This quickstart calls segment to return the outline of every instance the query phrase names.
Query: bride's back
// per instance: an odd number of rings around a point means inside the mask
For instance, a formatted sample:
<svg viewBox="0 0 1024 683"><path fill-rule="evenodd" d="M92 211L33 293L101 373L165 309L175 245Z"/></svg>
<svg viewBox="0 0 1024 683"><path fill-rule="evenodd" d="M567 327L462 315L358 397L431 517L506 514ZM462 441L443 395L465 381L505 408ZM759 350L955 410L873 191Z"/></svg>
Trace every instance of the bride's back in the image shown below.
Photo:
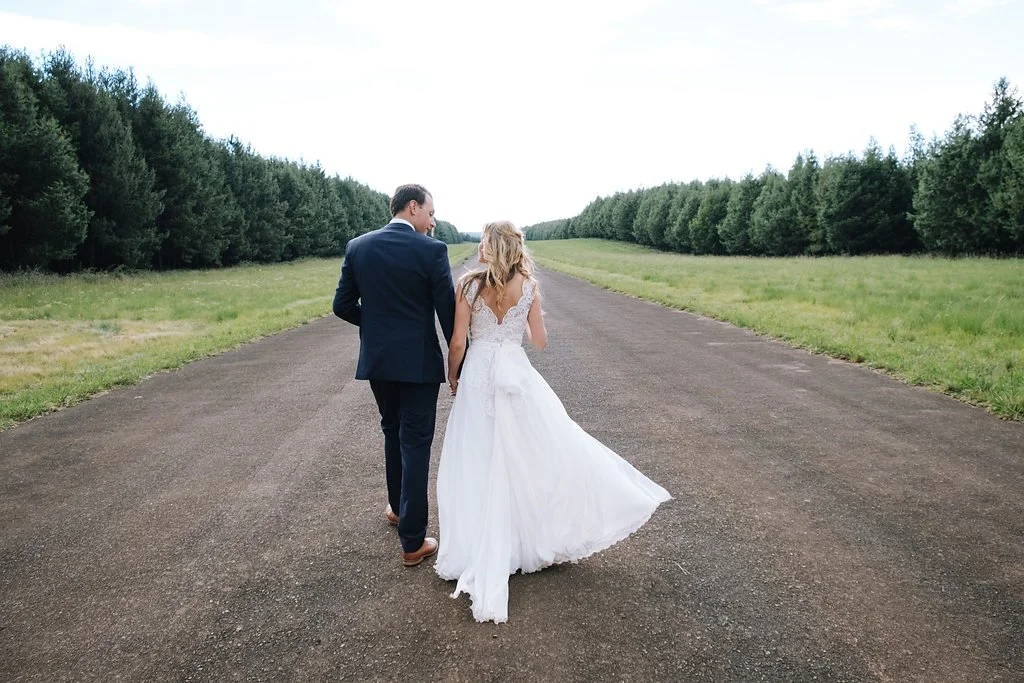
<svg viewBox="0 0 1024 683"><path fill-rule="evenodd" d="M497 290L492 287L483 287L479 294L482 303L490 308L500 323L508 311L519 303L523 296L526 279L523 274L517 272L506 285L500 299Z"/></svg>
<svg viewBox="0 0 1024 683"><path fill-rule="evenodd" d="M537 348L545 348L546 337L539 305L539 294L533 274L535 269L526 247L523 233L507 220L486 224L479 248L479 257L482 268L474 271L462 279L458 301L469 304L469 317L465 308L457 305L456 320L457 333L460 328L460 320L468 337L476 341L521 342L524 332Z"/></svg>
<svg viewBox="0 0 1024 683"><path fill-rule="evenodd" d="M467 288L466 297L471 306L469 335L473 341L507 342L520 342L528 324L529 312L532 305L535 292L535 285L530 279L518 273L506 286L500 298L496 289L492 287L483 287L481 292L477 290L483 283L481 278L477 278L470 282Z"/></svg>

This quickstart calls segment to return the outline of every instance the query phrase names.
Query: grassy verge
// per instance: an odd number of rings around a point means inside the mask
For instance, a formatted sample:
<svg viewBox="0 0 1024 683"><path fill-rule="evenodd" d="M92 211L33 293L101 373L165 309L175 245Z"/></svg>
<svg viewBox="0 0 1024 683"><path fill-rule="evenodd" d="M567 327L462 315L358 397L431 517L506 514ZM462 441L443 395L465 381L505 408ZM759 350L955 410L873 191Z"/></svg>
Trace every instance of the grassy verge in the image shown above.
<svg viewBox="0 0 1024 683"><path fill-rule="evenodd" d="M338 258L271 265L254 265L218 270L163 273L56 275L42 274L0 274L0 431L36 415L71 405L111 387L136 383L154 372L175 367L305 323L329 313L340 266ZM450 246L450 259L456 264L474 252L475 244Z"/></svg>
<svg viewBox="0 0 1024 683"><path fill-rule="evenodd" d="M948 259L927 257L787 258L699 257L664 253L626 244L596 240L532 242L530 247L540 265L576 276L607 288L720 319L804 348L878 368L912 384L925 385L971 403L982 405L1003 418L1024 420L1024 261L1008 259Z"/></svg>
<svg viewBox="0 0 1024 683"><path fill-rule="evenodd" d="M476 253L478 245L475 243L465 243L456 245L449 245L449 259L453 267Z"/></svg>

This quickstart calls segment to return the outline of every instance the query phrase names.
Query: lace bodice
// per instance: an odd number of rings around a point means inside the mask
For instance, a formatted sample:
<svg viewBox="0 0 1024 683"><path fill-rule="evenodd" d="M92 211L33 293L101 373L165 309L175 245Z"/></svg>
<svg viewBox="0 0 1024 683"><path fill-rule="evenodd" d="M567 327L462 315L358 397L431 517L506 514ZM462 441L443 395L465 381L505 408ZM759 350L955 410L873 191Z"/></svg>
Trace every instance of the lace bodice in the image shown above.
<svg viewBox="0 0 1024 683"><path fill-rule="evenodd" d="M467 298L472 304L472 312L470 326L470 341L500 342L521 344L526 326L528 314L534 298L535 288L533 281L527 280L523 284L522 296L516 304L506 312L500 324L493 311L478 294L478 281L472 282L467 292Z"/></svg>

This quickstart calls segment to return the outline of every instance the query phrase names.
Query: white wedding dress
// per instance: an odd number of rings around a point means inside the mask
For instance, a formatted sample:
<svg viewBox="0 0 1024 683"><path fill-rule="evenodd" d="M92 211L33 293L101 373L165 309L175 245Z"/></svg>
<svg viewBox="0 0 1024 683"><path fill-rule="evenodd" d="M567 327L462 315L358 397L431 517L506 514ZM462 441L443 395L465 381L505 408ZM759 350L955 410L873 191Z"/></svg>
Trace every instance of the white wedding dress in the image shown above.
<svg viewBox="0 0 1024 683"><path fill-rule="evenodd" d="M499 321L472 284L466 298L473 303L468 347L456 396L448 420L438 472L439 548L435 569L444 580L458 580L452 598L468 592L476 621L507 621L508 576L517 571L532 572L556 563L575 561L615 544L643 526L660 503L671 498L667 492L587 433L569 417L557 396L532 366L521 344L535 288L527 279L520 301Z"/></svg>

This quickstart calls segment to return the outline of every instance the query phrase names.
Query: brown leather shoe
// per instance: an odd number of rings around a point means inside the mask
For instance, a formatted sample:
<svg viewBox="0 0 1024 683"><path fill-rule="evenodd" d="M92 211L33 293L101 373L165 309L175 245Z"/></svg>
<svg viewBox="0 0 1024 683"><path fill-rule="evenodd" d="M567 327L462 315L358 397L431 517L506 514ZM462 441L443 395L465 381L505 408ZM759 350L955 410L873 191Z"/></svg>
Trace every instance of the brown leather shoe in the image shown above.
<svg viewBox="0 0 1024 683"><path fill-rule="evenodd" d="M388 523L396 527L399 523L399 519L398 515L394 513L392 508L389 503L384 510L384 516Z"/></svg>
<svg viewBox="0 0 1024 683"><path fill-rule="evenodd" d="M426 537L420 549L414 552L402 552L403 565L407 567L412 567L421 563L424 559L433 555L438 551L438 541L431 537Z"/></svg>

